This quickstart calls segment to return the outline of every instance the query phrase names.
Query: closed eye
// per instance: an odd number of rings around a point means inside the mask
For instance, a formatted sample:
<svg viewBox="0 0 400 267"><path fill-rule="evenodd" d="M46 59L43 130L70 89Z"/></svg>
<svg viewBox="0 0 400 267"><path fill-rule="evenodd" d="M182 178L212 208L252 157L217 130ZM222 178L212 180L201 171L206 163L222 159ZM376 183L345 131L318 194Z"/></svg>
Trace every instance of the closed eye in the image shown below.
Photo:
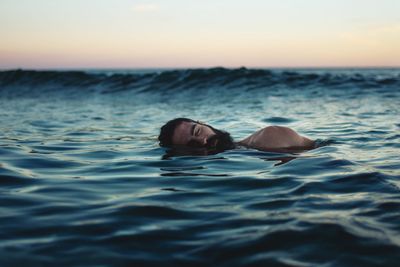
<svg viewBox="0 0 400 267"><path fill-rule="evenodd" d="M200 131L200 127L196 124L193 126L192 135L197 137L199 135Z"/></svg>

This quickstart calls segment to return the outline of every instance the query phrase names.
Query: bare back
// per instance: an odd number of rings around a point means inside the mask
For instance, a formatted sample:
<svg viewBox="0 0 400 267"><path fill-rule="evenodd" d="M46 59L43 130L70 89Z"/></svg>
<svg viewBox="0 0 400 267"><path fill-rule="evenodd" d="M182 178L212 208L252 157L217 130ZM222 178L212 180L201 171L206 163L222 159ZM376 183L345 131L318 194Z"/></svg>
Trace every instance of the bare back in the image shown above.
<svg viewBox="0 0 400 267"><path fill-rule="evenodd" d="M238 143L240 145L264 151L269 151L284 152L289 150L302 149L312 149L314 146L314 141L300 135L296 132L288 127L276 126L268 126L256 132Z"/></svg>

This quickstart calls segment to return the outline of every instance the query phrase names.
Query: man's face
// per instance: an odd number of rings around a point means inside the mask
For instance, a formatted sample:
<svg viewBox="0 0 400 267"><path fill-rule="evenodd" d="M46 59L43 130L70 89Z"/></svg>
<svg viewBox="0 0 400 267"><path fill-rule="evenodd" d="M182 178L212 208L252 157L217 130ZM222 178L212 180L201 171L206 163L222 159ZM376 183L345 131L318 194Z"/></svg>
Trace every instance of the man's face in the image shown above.
<svg viewBox="0 0 400 267"><path fill-rule="evenodd" d="M174 145L183 145L193 147L215 147L218 141L215 137L216 137L216 133L207 125L195 122L189 122L183 121L175 128L174 133L172 137L172 141Z"/></svg>

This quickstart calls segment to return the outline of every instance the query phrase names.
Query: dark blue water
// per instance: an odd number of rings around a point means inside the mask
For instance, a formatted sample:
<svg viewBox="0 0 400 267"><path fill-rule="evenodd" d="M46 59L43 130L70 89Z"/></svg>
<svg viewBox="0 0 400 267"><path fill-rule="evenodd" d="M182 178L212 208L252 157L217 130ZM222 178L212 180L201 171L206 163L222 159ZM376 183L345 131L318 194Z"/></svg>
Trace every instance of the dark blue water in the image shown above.
<svg viewBox="0 0 400 267"><path fill-rule="evenodd" d="M64 71L0 71L0 266L148 266L399 266L400 256L400 69L306 70L215 69L163 71ZM293 154L270 153L241 148L210 156L176 155L158 146L157 138L160 126L170 119L182 116L189 117L228 131L238 140L265 126L274 124L287 126L310 138L322 140L326 145L310 151Z"/></svg>

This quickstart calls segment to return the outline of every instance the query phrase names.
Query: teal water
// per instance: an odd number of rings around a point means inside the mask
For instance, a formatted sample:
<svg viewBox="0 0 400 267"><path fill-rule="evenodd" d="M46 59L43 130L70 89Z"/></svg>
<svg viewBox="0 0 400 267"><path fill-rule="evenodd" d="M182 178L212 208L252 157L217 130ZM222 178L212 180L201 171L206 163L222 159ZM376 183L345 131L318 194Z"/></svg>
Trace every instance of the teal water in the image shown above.
<svg viewBox="0 0 400 267"><path fill-rule="evenodd" d="M144 72L125 71L45 72L16 71L0 72L0 227L0 266L42 266L52 264L63 266L314 266L397 266L400 259L400 69L300 70L205 69ZM206 156L171 154L167 149L159 147L157 140L159 129L165 122L176 117L188 117L206 122L229 133L238 140L267 125L282 125L290 127L310 138L323 140L327 145L306 152L291 154L270 153L241 148Z"/></svg>

